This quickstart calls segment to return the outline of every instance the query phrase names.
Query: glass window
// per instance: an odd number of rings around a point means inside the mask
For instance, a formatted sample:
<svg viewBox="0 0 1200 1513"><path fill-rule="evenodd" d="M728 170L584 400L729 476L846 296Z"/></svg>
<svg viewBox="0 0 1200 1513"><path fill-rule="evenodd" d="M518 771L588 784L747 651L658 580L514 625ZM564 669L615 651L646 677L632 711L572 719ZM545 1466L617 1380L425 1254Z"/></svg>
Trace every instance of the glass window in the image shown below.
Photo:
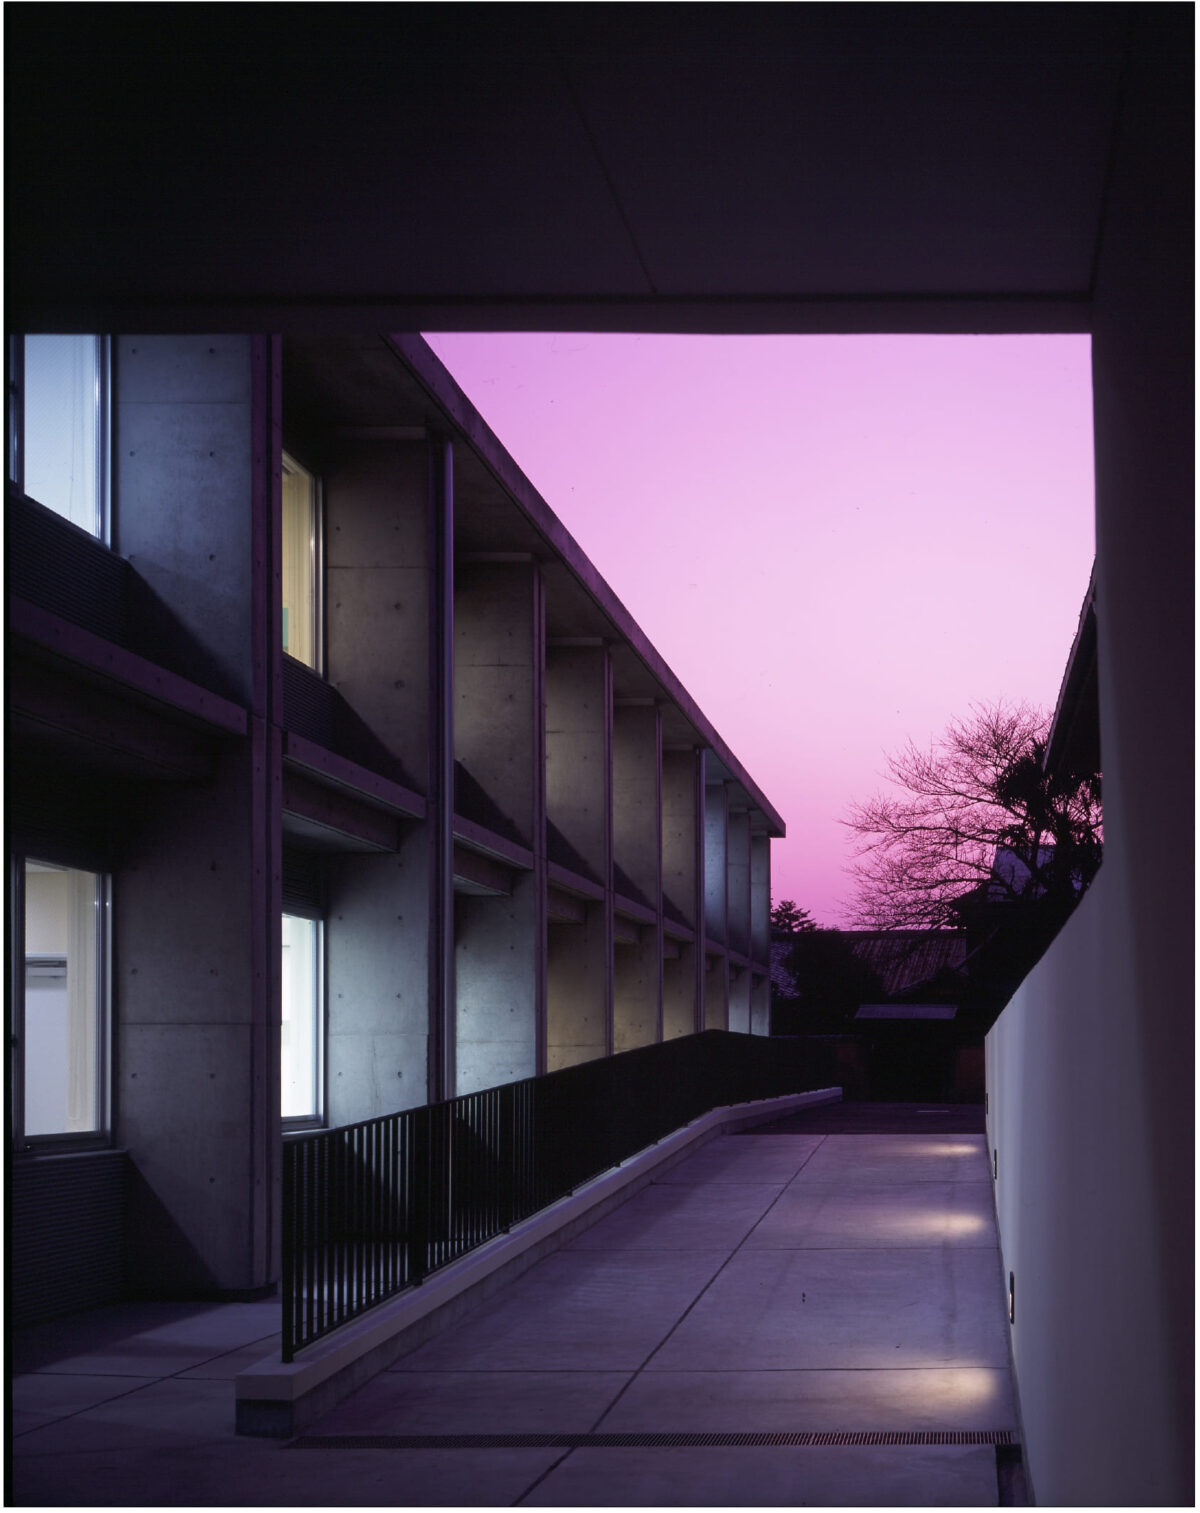
<svg viewBox="0 0 1200 1513"><path fill-rule="evenodd" d="M285 452L282 461L282 639L284 652L322 673L320 610L320 501L318 480Z"/></svg>
<svg viewBox="0 0 1200 1513"><path fill-rule="evenodd" d="M105 1016L105 880L97 874L28 860L23 863L24 982L18 1005L17 1048L14 1064L20 1133L26 1138L102 1133L107 1123L107 1042Z"/></svg>
<svg viewBox="0 0 1200 1513"><path fill-rule="evenodd" d="M92 335L33 335L24 337L20 387L21 441L17 463L22 492L102 540L106 533L107 364L105 339Z"/></svg>
<svg viewBox="0 0 1200 1513"><path fill-rule="evenodd" d="M319 1121L323 1116L323 1034L324 1026L322 972L323 927L320 921L284 913L282 925L281 1113L284 1120Z"/></svg>

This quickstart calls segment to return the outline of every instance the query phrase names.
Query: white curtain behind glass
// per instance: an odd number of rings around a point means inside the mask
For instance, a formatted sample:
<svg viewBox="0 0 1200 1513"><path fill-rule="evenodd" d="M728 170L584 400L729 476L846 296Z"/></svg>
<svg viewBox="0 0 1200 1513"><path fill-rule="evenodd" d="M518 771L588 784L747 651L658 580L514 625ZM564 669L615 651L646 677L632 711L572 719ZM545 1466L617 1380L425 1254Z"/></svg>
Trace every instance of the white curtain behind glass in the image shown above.
<svg viewBox="0 0 1200 1513"><path fill-rule="evenodd" d="M317 642L315 538L317 525L315 479L286 456L283 465L282 494L282 601L284 651L311 667L317 668Z"/></svg>
<svg viewBox="0 0 1200 1513"><path fill-rule="evenodd" d="M30 862L26 869L26 981L24 1050L25 1134L30 1135L85 1133L100 1128L100 1115L97 1060L101 1025L99 983L99 880L95 874Z"/></svg>
<svg viewBox="0 0 1200 1513"><path fill-rule="evenodd" d="M284 914L282 924L281 1112L283 1118L312 1118L320 1114L318 1079L319 1061L318 1050L319 1018L318 925L315 921Z"/></svg>
<svg viewBox="0 0 1200 1513"><path fill-rule="evenodd" d="M23 399L24 493L94 535L101 535L100 500L98 471L99 342L95 336L40 335L25 337Z"/></svg>

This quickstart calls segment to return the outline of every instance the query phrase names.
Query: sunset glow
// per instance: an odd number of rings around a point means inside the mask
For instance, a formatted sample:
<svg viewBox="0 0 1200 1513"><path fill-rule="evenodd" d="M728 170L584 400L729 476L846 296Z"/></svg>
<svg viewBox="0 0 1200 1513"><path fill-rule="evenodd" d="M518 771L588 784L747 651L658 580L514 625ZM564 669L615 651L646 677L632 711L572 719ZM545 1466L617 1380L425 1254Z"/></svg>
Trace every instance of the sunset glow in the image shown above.
<svg viewBox="0 0 1200 1513"><path fill-rule="evenodd" d="M1090 350L1087 336L972 337L950 336L762 337L457 333L426 337L508 450L614 589L786 822L787 838L772 845L772 898L792 897L824 925L847 923L849 839L838 819L880 786L884 755L909 737L925 744L974 702L1006 698L1054 706L1094 554Z"/></svg>

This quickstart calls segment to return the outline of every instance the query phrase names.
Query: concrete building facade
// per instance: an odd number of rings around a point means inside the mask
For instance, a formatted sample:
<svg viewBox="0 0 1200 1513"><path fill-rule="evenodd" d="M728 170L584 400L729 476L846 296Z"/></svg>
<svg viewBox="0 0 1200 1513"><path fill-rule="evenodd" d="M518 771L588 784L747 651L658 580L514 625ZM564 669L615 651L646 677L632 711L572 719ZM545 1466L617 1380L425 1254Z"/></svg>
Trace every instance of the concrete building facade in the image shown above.
<svg viewBox="0 0 1200 1513"><path fill-rule="evenodd" d="M1194 460L1194 10L1185 4L1096 5L675 7L399 7L356 30L343 7L296 7L263 38L258 9L159 8L151 44L141 8L11 8L9 112L21 150L10 153L9 321L23 331L201 331L517 329L803 333L1091 333L1095 428L1098 658L1106 840L1102 875L988 1037L988 1094L1002 1250L1017 1285L1012 1342L1028 1472L1038 1501L1074 1505L1194 1504ZM728 954L686 956L678 959L705 981L705 1009L738 997ZM216 749L248 750L269 728L223 737L226 707L208 698L205 729ZM58 788L55 811L92 814L79 789ZM705 925L729 908L705 886ZM175 763L196 759L192 735L170 747ZM679 968L664 952L664 1006ZM445 941L429 970L448 971ZM240 946L268 961L267 941Z"/></svg>
<svg viewBox="0 0 1200 1513"><path fill-rule="evenodd" d="M253 1294L279 1279L279 1151L287 1130L351 1123L716 1026L767 1033L769 844L783 822L421 339L162 335L14 338L14 474L9 493L9 791L17 992L14 1304L24 1318L130 1294ZM67 484L46 478L41 458L100 396L99 422ZM81 514L78 475L96 464L100 485Z"/></svg>

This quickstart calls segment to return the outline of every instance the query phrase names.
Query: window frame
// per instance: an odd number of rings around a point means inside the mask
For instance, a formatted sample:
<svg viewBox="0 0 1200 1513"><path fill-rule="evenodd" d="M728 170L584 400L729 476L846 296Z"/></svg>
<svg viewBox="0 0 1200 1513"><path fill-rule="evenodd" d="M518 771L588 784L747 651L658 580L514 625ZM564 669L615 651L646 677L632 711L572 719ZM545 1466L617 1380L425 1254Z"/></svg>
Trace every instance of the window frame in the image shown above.
<svg viewBox="0 0 1200 1513"><path fill-rule="evenodd" d="M283 471L290 467L311 479L314 514L311 572L313 604L315 662L311 664L283 649L283 655L288 656L319 677L325 678L326 627L324 567L325 523L325 505L322 473L309 465L302 452L285 444L280 450L280 510L279 523L280 559L279 600L277 621L281 650L283 645L282 616L283 605L282 596L283 577L282 568L283 543L282 490Z"/></svg>
<svg viewBox="0 0 1200 1513"><path fill-rule="evenodd" d="M280 1117L283 1134L295 1134L326 1128L328 1106L327 1065L328 1008L327 1001L326 944L326 921L321 908L291 901L280 910L281 921L284 916L303 919L315 924L314 947L315 1002L317 1019L314 1053L314 1090L318 1110L313 1114L285 1117L282 1112L283 1092L282 1033L280 1037ZM282 1026L282 978L280 992L280 1026Z"/></svg>
<svg viewBox="0 0 1200 1513"><path fill-rule="evenodd" d="M95 344L96 384L94 424L95 440L93 463L96 498L94 529L79 525L42 501L34 501L104 545L111 546L112 536L111 482L112 420L112 344L109 335L94 333L10 333L8 354L9 368L9 415L8 480L25 496L26 451L25 428L25 346L32 336L64 334L90 336Z"/></svg>
<svg viewBox="0 0 1200 1513"><path fill-rule="evenodd" d="M113 1090L115 1081L113 1062L112 934L113 886L112 874L47 856L36 856L23 851L10 854L9 890L10 906L10 1097L12 1146L17 1155L54 1154L111 1148L114 1136ZM92 1130L29 1134L25 1131L25 1049L26 939L25 879L27 862L84 873L96 879L99 907L95 934L97 999L96 1066L97 1127Z"/></svg>

